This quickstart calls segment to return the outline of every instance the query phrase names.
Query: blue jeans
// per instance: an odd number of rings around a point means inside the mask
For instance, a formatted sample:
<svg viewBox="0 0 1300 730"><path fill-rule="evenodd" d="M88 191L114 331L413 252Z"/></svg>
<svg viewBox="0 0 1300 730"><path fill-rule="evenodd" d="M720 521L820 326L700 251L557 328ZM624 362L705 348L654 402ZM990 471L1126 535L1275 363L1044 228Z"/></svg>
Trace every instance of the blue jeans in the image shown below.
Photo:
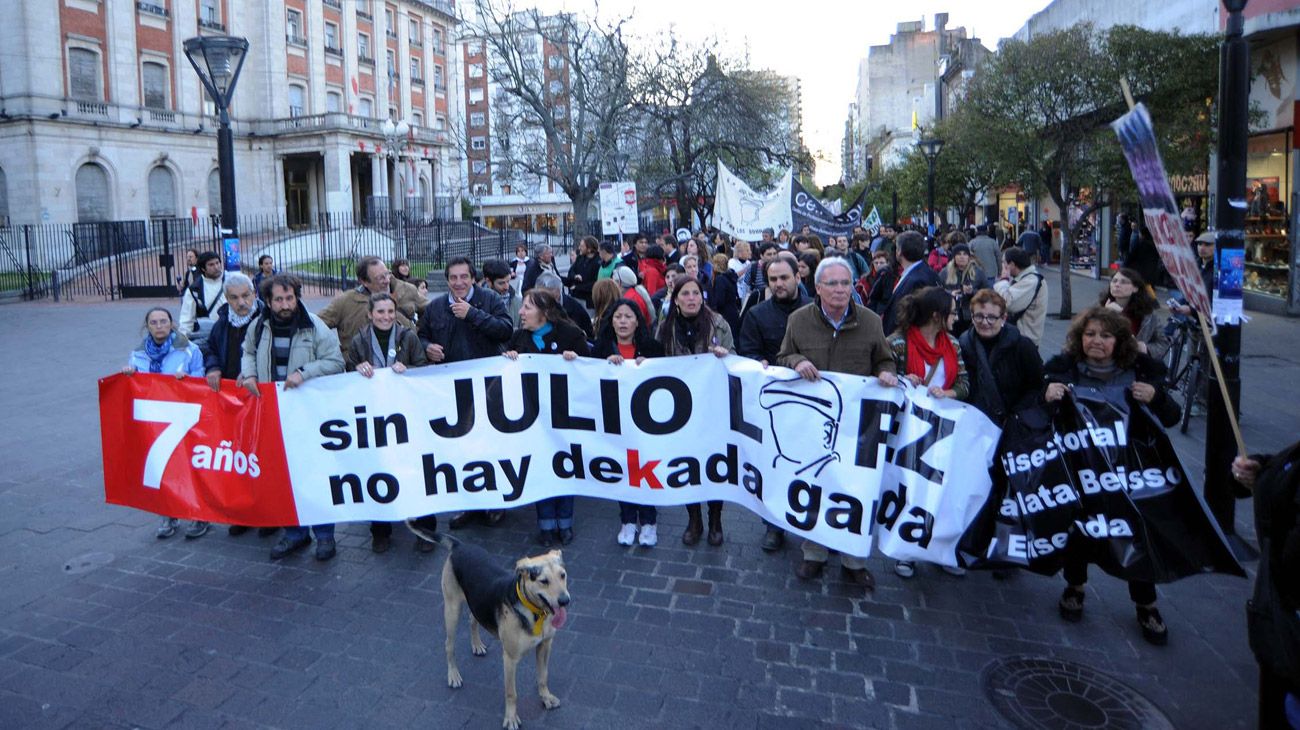
<svg viewBox="0 0 1300 730"><path fill-rule="evenodd" d="M536 503L536 509L539 529L543 531L561 529L572 528L574 511L575 498L570 496L545 499Z"/></svg>
<svg viewBox="0 0 1300 730"><path fill-rule="evenodd" d="M331 523L309 527L305 526L294 526L284 528L284 537L292 541L298 541L307 536L308 530L310 529L318 541L326 539L334 540L335 525Z"/></svg>
<svg viewBox="0 0 1300 730"><path fill-rule="evenodd" d="M657 510L654 506L642 505L619 501L620 513L620 519L622 524L656 525L657 521Z"/></svg>

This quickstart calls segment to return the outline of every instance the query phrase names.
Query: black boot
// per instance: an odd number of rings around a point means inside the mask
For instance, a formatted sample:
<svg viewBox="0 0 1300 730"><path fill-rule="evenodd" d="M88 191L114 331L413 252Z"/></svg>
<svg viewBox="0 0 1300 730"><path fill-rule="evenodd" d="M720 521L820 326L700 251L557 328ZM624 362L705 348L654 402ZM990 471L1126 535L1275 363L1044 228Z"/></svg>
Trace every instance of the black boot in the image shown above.
<svg viewBox="0 0 1300 730"><path fill-rule="evenodd" d="M687 504L688 518L688 524L683 534L682 539L683 544L690 546L697 545L703 533L703 525L701 509L699 504Z"/></svg>
<svg viewBox="0 0 1300 730"><path fill-rule="evenodd" d="M766 552L774 552L781 549L783 545L785 533L782 529L771 525L767 525L766 530L761 546L762 550Z"/></svg>
<svg viewBox="0 0 1300 730"><path fill-rule="evenodd" d="M712 546L719 546L723 544L724 539L721 520L721 516L723 503L720 501L711 501L708 503L709 513L709 520L707 541Z"/></svg>

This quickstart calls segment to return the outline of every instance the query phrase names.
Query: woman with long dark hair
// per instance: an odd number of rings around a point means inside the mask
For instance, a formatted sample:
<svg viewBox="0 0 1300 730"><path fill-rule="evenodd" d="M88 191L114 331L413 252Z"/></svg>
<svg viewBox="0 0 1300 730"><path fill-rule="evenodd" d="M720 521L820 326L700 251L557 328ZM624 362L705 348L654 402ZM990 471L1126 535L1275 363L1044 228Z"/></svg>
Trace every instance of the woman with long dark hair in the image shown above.
<svg viewBox="0 0 1300 730"><path fill-rule="evenodd" d="M1066 335L1063 353L1049 360L1044 367L1047 383L1043 396L1046 404L1056 403L1064 397L1068 386L1092 388L1106 398L1134 408L1144 404L1166 428L1178 421L1181 409L1178 403L1167 395L1163 386L1165 367L1161 362L1141 352L1128 319L1120 313L1103 306L1094 306L1079 314L1072 323ZM1064 575L1067 585L1057 606L1063 619L1076 623L1082 619L1089 560L1087 545L1072 538L1066 545ZM1167 642L1168 630L1156 606L1157 594L1153 583L1146 581L1129 581L1129 594L1135 604L1138 622L1144 637L1150 643L1162 645Z"/></svg>
<svg viewBox="0 0 1300 730"><path fill-rule="evenodd" d="M590 353L584 332L567 318L559 301L548 291L535 287L524 294L519 313L520 326L509 341L504 356L516 360L519 354L557 354L570 361ZM547 498L536 503L539 533L538 542L544 547L550 547L557 541L567 546L573 539L574 496Z"/></svg>
<svg viewBox="0 0 1300 730"><path fill-rule="evenodd" d="M584 236L578 243L576 250L570 252L571 266L563 280L569 291L570 296L583 302L589 309L592 305L592 291L598 277L601 266L601 260L598 254L599 242L594 236Z"/></svg>
<svg viewBox="0 0 1300 730"><path fill-rule="evenodd" d="M1159 303L1140 272L1131 268L1122 268L1112 275L1107 289L1099 295L1098 305L1123 314L1128 321L1137 341L1139 351L1158 360L1163 359L1169 347L1169 341L1164 331L1164 324L1159 314Z"/></svg>
<svg viewBox="0 0 1300 730"><path fill-rule="evenodd" d="M925 287L904 298L898 310L898 329L887 338L900 375L913 385L925 389L932 397L965 400L969 394L969 380L959 342L949 331L957 315L952 297L942 287ZM897 560L894 571L902 578L912 578L915 574L915 562L907 560ZM966 571L958 567L944 566L944 570L954 575L963 575Z"/></svg>
<svg viewBox="0 0 1300 730"><path fill-rule="evenodd" d="M711 353L720 358L734 352L733 334L725 319L711 310L704 301L703 289L698 279L688 276L679 276L673 284L669 309L658 329L657 337L667 356L675 356ZM687 505L688 524L682 538L683 545L693 546L698 543L704 530L700 504ZM723 503L719 501L708 501L709 517L708 543L718 547L724 540L721 517Z"/></svg>
<svg viewBox="0 0 1300 730"><path fill-rule="evenodd" d="M623 298L614 303L599 324L592 356L605 359L617 366L629 361L639 364L647 358L663 357L664 347L652 337L649 328L638 304L632 300ZM657 544L657 509L653 506L619 501L621 528L617 536L617 542L622 545L629 546L639 539L640 546L651 547Z"/></svg>

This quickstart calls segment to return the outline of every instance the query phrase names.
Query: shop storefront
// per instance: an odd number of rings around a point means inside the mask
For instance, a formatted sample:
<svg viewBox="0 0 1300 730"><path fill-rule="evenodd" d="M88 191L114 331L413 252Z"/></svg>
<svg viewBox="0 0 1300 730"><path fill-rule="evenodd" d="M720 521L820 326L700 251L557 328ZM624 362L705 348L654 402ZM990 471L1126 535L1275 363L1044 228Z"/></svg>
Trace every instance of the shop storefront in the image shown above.
<svg viewBox="0 0 1300 730"><path fill-rule="evenodd" d="M1297 288L1300 260L1295 243L1298 198L1294 187L1300 155L1296 154L1295 124L1297 56L1296 27L1286 27L1250 32L1252 77L1251 105L1263 115L1255 120L1249 140L1246 170L1247 182L1244 197L1246 204L1244 298L1246 309L1281 314L1300 315L1300 292Z"/></svg>

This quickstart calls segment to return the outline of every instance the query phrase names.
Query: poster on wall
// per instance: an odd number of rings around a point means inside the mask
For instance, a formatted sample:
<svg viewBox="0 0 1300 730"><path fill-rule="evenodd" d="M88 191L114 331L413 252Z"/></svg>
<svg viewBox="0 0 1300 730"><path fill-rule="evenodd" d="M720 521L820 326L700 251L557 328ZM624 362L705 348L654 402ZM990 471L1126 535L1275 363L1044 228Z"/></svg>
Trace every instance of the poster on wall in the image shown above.
<svg viewBox="0 0 1300 730"><path fill-rule="evenodd" d="M1292 126L1294 121L1295 71L1297 62L1296 41L1294 35L1288 35L1277 42L1251 51L1251 76L1250 105L1262 111L1264 116L1251 126L1252 131L1261 131L1281 129Z"/></svg>

